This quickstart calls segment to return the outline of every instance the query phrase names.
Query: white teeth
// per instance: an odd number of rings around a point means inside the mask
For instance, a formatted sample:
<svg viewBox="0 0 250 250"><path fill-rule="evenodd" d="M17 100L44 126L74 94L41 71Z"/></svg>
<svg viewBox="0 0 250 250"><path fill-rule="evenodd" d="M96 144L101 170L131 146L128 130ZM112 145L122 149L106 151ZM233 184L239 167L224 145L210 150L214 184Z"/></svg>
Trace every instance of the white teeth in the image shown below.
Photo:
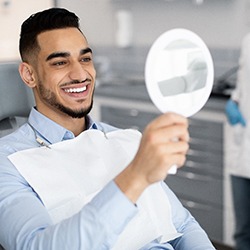
<svg viewBox="0 0 250 250"><path fill-rule="evenodd" d="M65 92L70 93L79 93L84 91L88 88L85 86L84 87L78 88L74 88L64 89Z"/></svg>

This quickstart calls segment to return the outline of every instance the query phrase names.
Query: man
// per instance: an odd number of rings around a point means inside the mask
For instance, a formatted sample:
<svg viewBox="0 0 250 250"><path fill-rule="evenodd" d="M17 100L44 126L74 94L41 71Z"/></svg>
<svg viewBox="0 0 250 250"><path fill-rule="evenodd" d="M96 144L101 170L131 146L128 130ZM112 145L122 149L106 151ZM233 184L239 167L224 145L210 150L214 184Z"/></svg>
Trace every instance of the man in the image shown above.
<svg viewBox="0 0 250 250"><path fill-rule="evenodd" d="M19 69L23 81L33 89L36 105L31 111L28 123L12 134L0 140L0 244L6 249L132 249L214 249L206 234L191 215L183 207L163 181L172 165L182 166L185 160L189 137L187 129L188 125L185 117L170 113L161 116L149 124L142 135L130 130L118 130L106 124L93 122L88 114L92 107L95 77L95 70L93 64L92 52L85 37L80 30L77 15L64 9L54 8L33 15L23 23L21 30L20 45L21 63ZM87 195L85 189L91 190Z"/></svg>

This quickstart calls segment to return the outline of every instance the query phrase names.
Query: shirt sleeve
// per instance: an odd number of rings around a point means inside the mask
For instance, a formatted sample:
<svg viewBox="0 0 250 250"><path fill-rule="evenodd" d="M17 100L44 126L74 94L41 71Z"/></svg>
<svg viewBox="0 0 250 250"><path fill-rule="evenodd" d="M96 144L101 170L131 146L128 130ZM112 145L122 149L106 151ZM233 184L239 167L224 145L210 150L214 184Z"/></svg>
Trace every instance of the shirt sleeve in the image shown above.
<svg viewBox="0 0 250 250"><path fill-rule="evenodd" d="M120 190L113 181L107 184L102 191L94 197L92 201L82 208L80 212L69 218L55 225L53 225L48 213L46 209L37 195L9 161L0 154L0 160L1 164L0 169L0 220L1 224L0 231L0 245L9 250L14 249L36 250L41 249L59 250L68 249L95 249L99 250L104 249L110 249L129 221L134 217L137 212L136 206L127 199L127 198Z"/></svg>
<svg viewBox="0 0 250 250"><path fill-rule="evenodd" d="M179 200L175 195L163 181L162 183L163 187L169 199L171 205L172 215L173 222L178 232L183 234L182 236L174 240L170 243L175 250L205 250L203 249L209 250L213 250L215 249L212 244L207 235L187 209L184 208Z"/></svg>

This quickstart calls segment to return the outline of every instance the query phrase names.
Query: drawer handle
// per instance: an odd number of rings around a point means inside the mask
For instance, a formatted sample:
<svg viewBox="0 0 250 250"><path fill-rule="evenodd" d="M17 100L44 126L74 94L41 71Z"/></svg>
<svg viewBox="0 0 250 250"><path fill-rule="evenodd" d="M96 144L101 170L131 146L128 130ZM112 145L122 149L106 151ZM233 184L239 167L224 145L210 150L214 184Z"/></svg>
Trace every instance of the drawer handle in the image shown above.
<svg viewBox="0 0 250 250"><path fill-rule="evenodd" d="M189 172L179 171L179 174L177 174L181 177L186 178L192 180L200 181L204 181L207 182L212 181L212 178L207 176L200 175Z"/></svg>
<svg viewBox="0 0 250 250"><path fill-rule="evenodd" d="M200 204L192 201L181 200L183 205L188 208L195 209L197 209L207 211L211 211L212 209L212 207L207 205Z"/></svg>
<svg viewBox="0 0 250 250"><path fill-rule="evenodd" d="M140 128L139 127L134 125L135 126L132 126L129 128L135 130L140 131Z"/></svg>
<svg viewBox="0 0 250 250"><path fill-rule="evenodd" d="M130 111L130 115L133 117L137 117L139 113L140 112L136 109L131 109Z"/></svg>

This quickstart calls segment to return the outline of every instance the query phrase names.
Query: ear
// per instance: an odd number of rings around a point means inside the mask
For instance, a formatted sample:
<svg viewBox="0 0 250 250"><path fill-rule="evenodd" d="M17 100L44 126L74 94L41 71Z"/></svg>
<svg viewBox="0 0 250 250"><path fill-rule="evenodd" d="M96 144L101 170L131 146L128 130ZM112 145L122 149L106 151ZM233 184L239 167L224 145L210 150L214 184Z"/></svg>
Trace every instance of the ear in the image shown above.
<svg viewBox="0 0 250 250"><path fill-rule="evenodd" d="M29 63L22 62L19 66L19 72L21 77L25 84L26 83L30 88L34 88L36 85L36 83L35 78L36 80L34 73L34 71L31 65L27 64Z"/></svg>

